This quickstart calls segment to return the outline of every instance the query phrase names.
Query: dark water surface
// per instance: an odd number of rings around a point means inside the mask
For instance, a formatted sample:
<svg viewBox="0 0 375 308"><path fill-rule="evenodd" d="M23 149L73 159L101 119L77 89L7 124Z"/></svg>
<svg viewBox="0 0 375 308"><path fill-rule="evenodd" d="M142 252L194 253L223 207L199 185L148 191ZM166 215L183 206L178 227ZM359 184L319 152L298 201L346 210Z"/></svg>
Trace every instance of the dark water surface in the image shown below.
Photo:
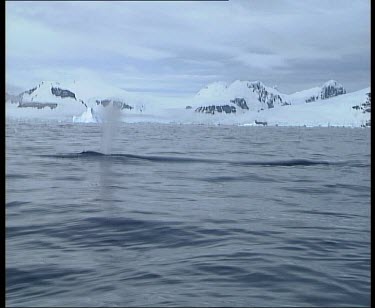
<svg viewBox="0 0 375 308"><path fill-rule="evenodd" d="M116 129L111 155L101 155L101 126L92 124L34 123L6 121L6 306L268 306L370 306L370 129L252 127L142 124L123 124Z"/></svg>

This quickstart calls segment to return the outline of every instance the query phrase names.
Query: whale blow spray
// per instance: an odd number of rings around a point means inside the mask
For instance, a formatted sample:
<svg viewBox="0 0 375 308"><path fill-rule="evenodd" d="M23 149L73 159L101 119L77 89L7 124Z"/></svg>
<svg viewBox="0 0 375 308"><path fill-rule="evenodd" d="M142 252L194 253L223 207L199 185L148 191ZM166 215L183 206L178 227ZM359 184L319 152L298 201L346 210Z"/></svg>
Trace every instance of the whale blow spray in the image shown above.
<svg viewBox="0 0 375 308"><path fill-rule="evenodd" d="M110 154L112 149L112 142L115 136L117 129L119 125L121 115L121 111L117 108L111 104L103 108L105 109L103 111L102 131L101 148L101 152L105 154Z"/></svg>

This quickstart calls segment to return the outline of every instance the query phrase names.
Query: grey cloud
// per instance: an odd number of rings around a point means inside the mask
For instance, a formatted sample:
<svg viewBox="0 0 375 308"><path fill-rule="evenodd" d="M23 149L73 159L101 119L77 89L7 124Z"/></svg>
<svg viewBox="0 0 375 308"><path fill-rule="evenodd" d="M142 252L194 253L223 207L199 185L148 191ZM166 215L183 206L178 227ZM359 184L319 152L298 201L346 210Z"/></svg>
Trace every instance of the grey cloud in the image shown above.
<svg viewBox="0 0 375 308"><path fill-rule="evenodd" d="M54 71L64 72L68 75L85 70L100 74L104 74L121 86L133 89L152 89L178 92L185 89L194 93L207 83L218 80L231 81L238 79L261 80L269 85L278 84L280 89L289 92L320 84L328 79L337 79L353 91L369 84L370 50L370 8L367 0L350 1L344 0L300 1L284 0L233 0L226 2L18 2L6 2L7 25L6 29L7 43L6 51L7 75L14 82L39 82L31 78L43 78L43 73L51 77Z"/></svg>

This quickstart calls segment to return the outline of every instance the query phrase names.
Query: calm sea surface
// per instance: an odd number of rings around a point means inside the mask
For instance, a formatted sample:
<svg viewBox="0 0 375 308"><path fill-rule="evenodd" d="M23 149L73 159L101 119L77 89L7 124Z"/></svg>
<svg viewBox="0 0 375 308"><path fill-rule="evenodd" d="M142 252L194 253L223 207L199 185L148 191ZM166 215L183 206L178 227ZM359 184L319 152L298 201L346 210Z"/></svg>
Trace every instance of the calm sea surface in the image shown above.
<svg viewBox="0 0 375 308"><path fill-rule="evenodd" d="M113 140L102 140L103 133L101 125L36 122L6 122L6 306L271 306L370 306L370 129L253 127L144 124L122 124L116 128ZM100 155L104 148L111 155Z"/></svg>

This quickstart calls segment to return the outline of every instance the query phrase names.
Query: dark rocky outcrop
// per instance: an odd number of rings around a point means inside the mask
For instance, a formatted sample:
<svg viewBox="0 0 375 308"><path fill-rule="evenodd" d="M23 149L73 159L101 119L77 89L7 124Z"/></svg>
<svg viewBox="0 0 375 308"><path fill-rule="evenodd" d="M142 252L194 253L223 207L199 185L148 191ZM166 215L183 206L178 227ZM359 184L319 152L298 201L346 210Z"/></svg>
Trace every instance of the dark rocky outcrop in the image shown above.
<svg viewBox="0 0 375 308"><path fill-rule="evenodd" d="M352 106L353 109L358 110L362 110L362 113L371 113L371 93L367 93L367 97L365 102L363 103L358 105Z"/></svg>
<svg viewBox="0 0 375 308"><path fill-rule="evenodd" d="M35 87L33 88L22 93L22 94L25 93L29 94L29 95L33 93L37 88L38 87Z"/></svg>
<svg viewBox="0 0 375 308"><path fill-rule="evenodd" d="M367 93L367 95L366 102L362 104L362 105L364 109L364 111L362 112L367 113L371 113L371 93Z"/></svg>
<svg viewBox="0 0 375 308"><path fill-rule="evenodd" d="M83 100L79 99L79 102L85 106L87 109L88 107L87 105Z"/></svg>
<svg viewBox="0 0 375 308"><path fill-rule="evenodd" d="M286 105L290 105L290 102L283 100L281 96L267 91L264 85L260 82L253 82L255 83L250 83L247 85L253 92L257 92L258 96L258 101L267 105L269 109L274 108L275 104L278 105L284 106Z"/></svg>
<svg viewBox="0 0 375 308"><path fill-rule="evenodd" d="M336 83L333 83L325 84L322 89L320 96L322 100L337 96L339 95L346 94L346 90L344 89L342 85L335 82Z"/></svg>
<svg viewBox="0 0 375 308"><path fill-rule="evenodd" d="M51 87L51 93L56 96L59 97L65 98L67 97L74 98L76 101L76 97L74 93L68 90L63 89L56 87Z"/></svg>
<svg viewBox="0 0 375 308"><path fill-rule="evenodd" d="M313 102L319 99L319 96L313 96L305 100L306 104L307 103Z"/></svg>
<svg viewBox="0 0 375 308"><path fill-rule="evenodd" d="M227 114L234 113L236 113L236 108L235 106L225 105L221 105L215 106L217 105L213 105L209 106L203 106L199 107L194 111L196 112L207 113L211 114L215 114L215 112L221 113L224 112Z"/></svg>
<svg viewBox="0 0 375 308"><path fill-rule="evenodd" d="M249 109L249 107L248 107L245 99L243 98L236 98L232 100L229 101L232 103L236 105L242 109L250 110Z"/></svg>
<svg viewBox="0 0 375 308"><path fill-rule="evenodd" d="M332 80L331 80L327 82L322 86L320 93L317 94L310 97L306 99L305 100L306 103L310 103L320 99L322 100L331 98L337 96L341 95L346 94L346 91L342 85L336 81Z"/></svg>
<svg viewBox="0 0 375 308"><path fill-rule="evenodd" d="M123 109L127 109L131 110L135 107L131 107L133 106L127 104L124 102L119 101L115 100L114 102L113 100L113 105L118 108Z"/></svg>
<svg viewBox="0 0 375 308"><path fill-rule="evenodd" d="M104 100L96 100L96 104L99 105L101 105L105 107L109 105L111 103L116 108L121 110L123 109L127 109L132 110L134 107L131 106L122 101L118 100L106 99L102 99Z"/></svg>
<svg viewBox="0 0 375 308"><path fill-rule="evenodd" d="M20 97L20 101L22 100L22 96L25 94L31 95L36 89L37 91L37 87L34 87L34 88L27 90L23 92L16 96Z"/></svg>
<svg viewBox="0 0 375 308"><path fill-rule="evenodd" d="M105 107L109 105L111 101L110 99L105 99L103 100L96 100L96 104L99 105L101 105Z"/></svg>
<svg viewBox="0 0 375 308"><path fill-rule="evenodd" d="M56 103L43 103L31 102L29 103L19 103L18 108L25 108L29 107L33 108L42 109L46 107L50 107L48 108L52 109L56 108L58 104Z"/></svg>

